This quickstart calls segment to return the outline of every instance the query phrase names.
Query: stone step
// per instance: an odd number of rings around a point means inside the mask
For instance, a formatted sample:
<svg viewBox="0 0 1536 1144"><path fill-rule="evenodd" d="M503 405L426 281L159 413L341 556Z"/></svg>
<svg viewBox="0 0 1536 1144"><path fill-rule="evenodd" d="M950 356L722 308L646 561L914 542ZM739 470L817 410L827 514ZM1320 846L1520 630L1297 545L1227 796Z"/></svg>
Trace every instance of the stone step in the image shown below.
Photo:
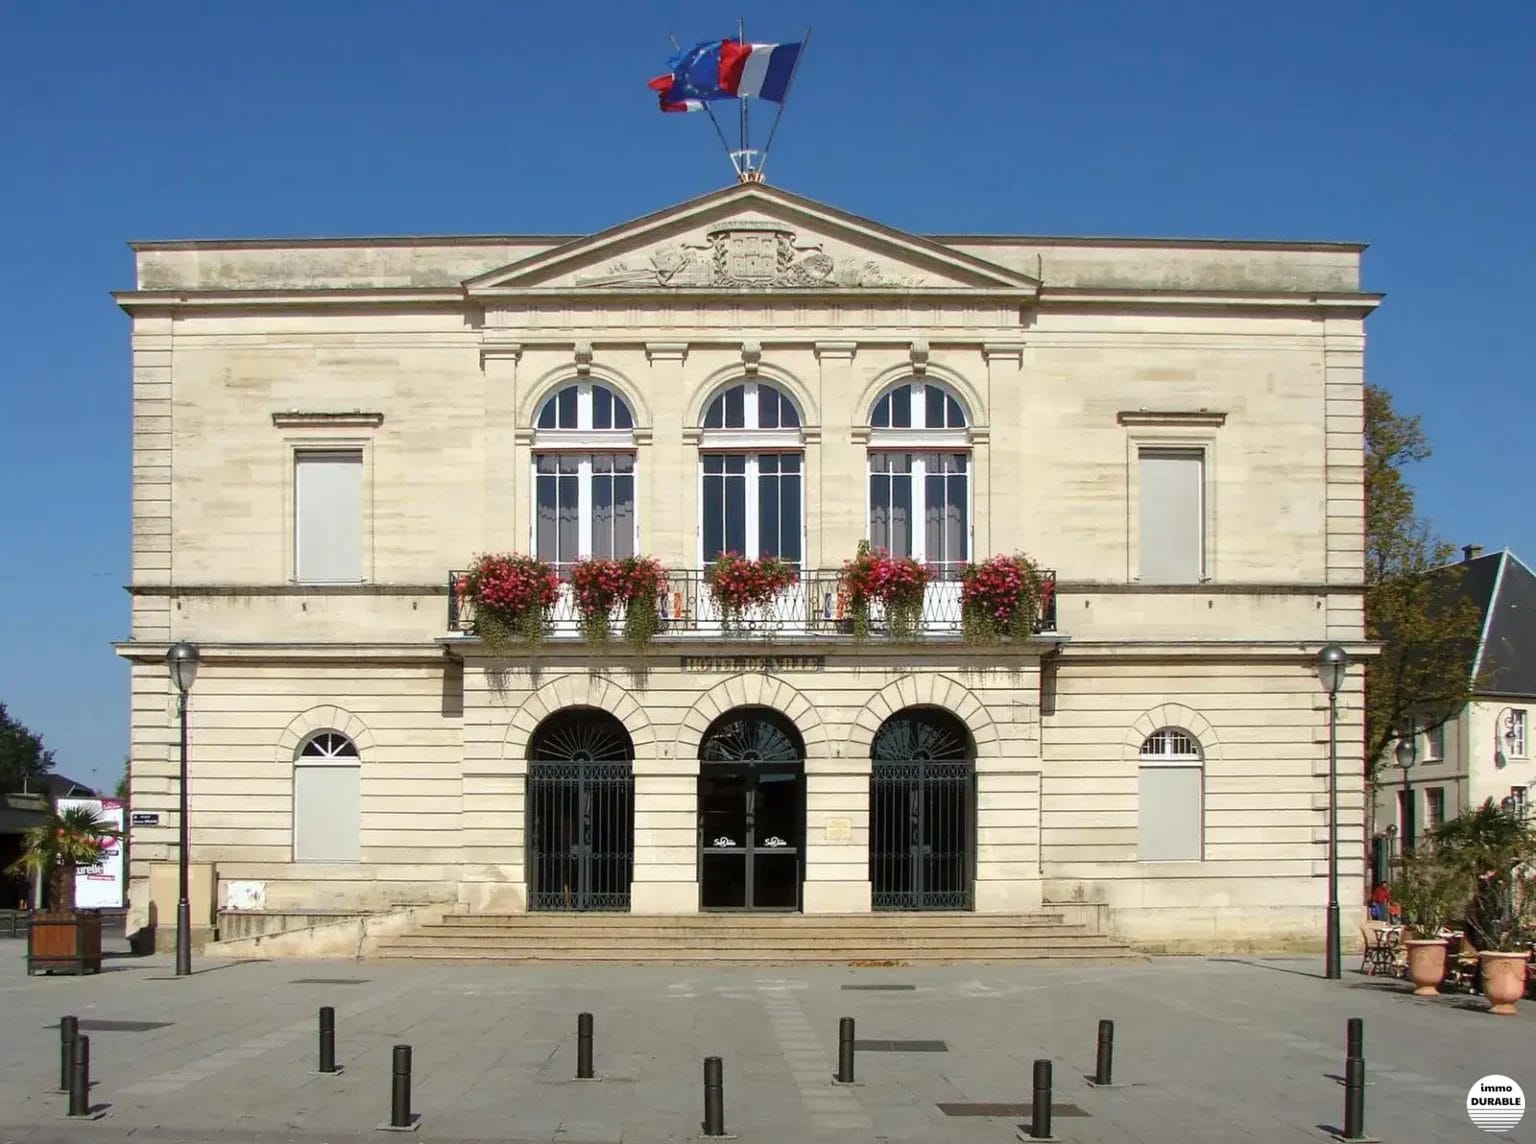
<svg viewBox="0 0 1536 1144"><path fill-rule="evenodd" d="M433 949L381 949L376 955L380 960L445 963L512 964L532 962L649 962L669 964L717 963L769 964L786 962L801 963L887 965L910 964L961 964L977 962L1054 962L1074 964L1117 964L1147 960L1124 947L1112 943L1102 946L1073 945L1057 948L983 947L972 950L891 951L877 948L840 951L811 950L717 951L676 949L661 951L595 951L584 948L559 948L530 950L525 953Z"/></svg>
<svg viewBox="0 0 1536 1144"><path fill-rule="evenodd" d="M788 938L766 941L743 938L718 938L696 947L713 951L806 949L831 951L849 949L919 950L944 949L1069 947L1093 944L1117 944L1086 934L1062 934L1022 941L996 936L966 940L925 941L908 939L873 942L857 937ZM523 949L536 950L548 948L672 950L695 947L663 938L647 937L572 937L567 934L538 941L490 934L460 941L425 932L396 937L380 943L381 948L428 947L465 950L486 949Z"/></svg>
<svg viewBox="0 0 1536 1144"><path fill-rule="evenodd" d="M833 924L849 928L905 930L948 926L1035 925L1061 924L1064 916L1058 913L1004 914L979 914L971 912L890 912L851 914L819 914L709 913L685 915L643 915L620 911L598 912L543 911L517 914L451 913L441 918L444 925L486 925L539 928L553 924L605 927L621 921L627 924L699 929L713 932L734 926L763 927L789 927Z"/></svg>
<svg viewBox="0 0 1536 1144"><path fill-rule="evenodd" d="M1005 924L982 927L934 927L873 933L869 931L832 925L785 928L758 926L741 926L710 930L624 924L607 927L588 927L553 924L539 928L427 924L419 930L446 940L513 936L528 940L543 940L560 937L649 938L675 941L686 936L698 936L711 940L787 940L857 938L864 940L896 941L903 940L948 941L1007 937L1028 940L1060 934L1089 935L1093 932L1081 926L1055 925L1022 926Z"/></svg>

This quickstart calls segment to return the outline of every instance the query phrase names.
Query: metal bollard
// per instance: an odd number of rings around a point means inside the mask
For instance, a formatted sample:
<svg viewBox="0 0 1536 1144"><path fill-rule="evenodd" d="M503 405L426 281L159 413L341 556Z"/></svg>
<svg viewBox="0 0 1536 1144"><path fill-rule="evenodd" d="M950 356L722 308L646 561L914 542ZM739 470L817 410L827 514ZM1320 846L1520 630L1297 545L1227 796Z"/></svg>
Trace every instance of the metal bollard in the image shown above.
<svg viewBox="0 0 1536 1144"><path fill-rule="evenodd" d="M704 1076L704 1108L703 1135L707 1137L725 1137L723 1098L723 1067L721 1057L709 1057L704 1060L703 1070Z"/></svg>
<svg viewBox="0 0 1536 1144"><path fill-rule="evenodd" d="M1049 1059L1036 1059L1033 1065L1033 1089L1031 1111L1030 1136L1036 1139L1050 1139L1051 1133L1052 1064Z"/></svg>
<svg viewBox="0 0 1536 1144"><path fill-rule="evenodd" d="M592 1079L594 1075L593 1064L593 1014L584 1012L578 1015L577 1055L577 1079Z"/></svg>
<svg viewBox="0 0 1536 1144"><path fill-rule="evenodd" d="M72 1061L68 1105L68 1115L72 1117L84 1117L90 1115L89 1076L89 1037L82 1035L78 1035L72 1043Z"/></svg>
<svg viewBox="0 0 1536 1144"><path fill-rule="evenodd" d="M390 1128L407 1128L412 1124L411 1103L411 1082L412 1050L410 1045L398 1044L393 1047Z"/></svg>
<svg viewBox="0 0 1536 1144"><path fill-rule="evenodd" d="M840 1018L838 1044L838 1071L835 1079L840 1083L851 1084L855 1082L855 1019L847 1017Z"/></svg>
<svg viewBox="0 0 1536 1144"><path fill-rule="evenodd" d="M325 1006L319 1009L318 1028L318 1053L319 1057L318 1073L333 1073L337 1071L335 1060L335 1012L333 1007Z"/></svg>
<svg viewBox="0 0 1536 1144"><path fill-rule="evenodd" d="M57 1091L62 1093L70 1091L73 1055L73 1044L78 1035L78 1017L72 1015L60 1017L60 1079Z"/></svg>
<svg viewBox="0 0 1536 1144"><path fill-rule="evenodd" d="M1363 1047L1363 1018L1349 1018L1347 1022L1347 1039L1346 1060L1353 1057L1364 1058Z"/></svg>
<svg viewBox="0 0 1536 1144"><path fill-rule="evenodd" d="M1114 1024L1112 1020L1103 1019L1098 1022L1096 1061L1093 1083L1098 1086L1112 1086L1112 1067Z"/></svg>
<svg viewBox="0 0 1536 1144"><path fill-rule="evenodd" d="M1342 1136L1343 1140L1360 1140L1364 1138L1365 1061L1359 1057L1349 1057L1346 1064L1346 1082L1344 1128Z"/></svg>

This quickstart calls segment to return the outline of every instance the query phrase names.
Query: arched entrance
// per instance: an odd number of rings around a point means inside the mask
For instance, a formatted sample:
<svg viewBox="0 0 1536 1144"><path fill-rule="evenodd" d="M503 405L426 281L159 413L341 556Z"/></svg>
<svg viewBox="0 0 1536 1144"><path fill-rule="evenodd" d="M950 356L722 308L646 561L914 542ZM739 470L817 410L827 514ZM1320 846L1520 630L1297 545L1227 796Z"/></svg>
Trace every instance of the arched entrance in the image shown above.
<svg viewBox="0 0 1536 1144"><path fill-rule="evenodd" d="M975 753L970 734L958 718L940 709L914 707L895 712L879 729L872 740L870 863L873 907L878 910L967 910L973 908L975 841Z"/></svg>
<svg viewBox="0 0 1536 1144"><path fill-rule="evenodd" d="M526 808L527 864L531 910L625 910L629 909L634 850L633 745L626 728L613 716L596 708L578 707L558 711L541 723L530 740Z"/></svg>
<svg viewBox="0 0 1536 1144"><path fill-rule="evenodd" d="M707 910L798 910L801 905L805 832L804 743L791 721L769 708L747 707L727 711L712 724L701 740L698 787L700 908Z"/></svg>

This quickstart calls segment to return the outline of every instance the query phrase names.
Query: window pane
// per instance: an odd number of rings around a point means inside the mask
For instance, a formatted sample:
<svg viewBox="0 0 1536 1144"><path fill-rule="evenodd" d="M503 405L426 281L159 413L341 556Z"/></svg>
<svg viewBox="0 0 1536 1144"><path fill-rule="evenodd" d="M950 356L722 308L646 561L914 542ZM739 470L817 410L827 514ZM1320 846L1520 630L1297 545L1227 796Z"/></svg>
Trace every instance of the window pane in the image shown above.
<svg viewBox="0 0 1536 1144"><path fill-rule="evenodd" d="M890 428L910 428L912 424L911 416L912 390L911 384L899 386L891 393L891 417Z"/></svg>
<svg viewBox="0 0 1536 1144"><path fill-rule="evenodd" d="M703 428L721 428L723 424L723 416L724 400L723 396L713 400L707 408L703 423Z"/></svg>
<svg viewBox="0 0 1536 1144"><path fill-rule="evenodd" d="M612 407L613 400L611 391L604 386L594 385L592 389L592 401L593 429L611 429L613 424Z"/></svg>
<svg viewBox="0 0 1536 1144"><path fill-rule="evenodd" d="M779 465L780 459L778 455L772 454L763 454L758 457L759 474L776 474L779 472Z"/></svg>
<svg viewBox="0 0 1536 1144"><path fill-rule="evenodd" d="M701 497L701 513L703 557L706 562L714 560L725 548L723 519L724 515L724 477L710 474L706 466L706 474L703 479Z"/></svg>
<svg viewBox="0 0 1536 1144"><path fill-rule="evenodd" d="M726 550L750 556L747 547L746 522L746 480L744 475L738 476L725 477L724 518L724 533ZM743 463L742 473L745 473L745 456L737 458Z"/></svg>
<svg viewBox="0 0 1536 1144"><path fill-rule="evenodd" d="M871 456L869 538L871 547L877 549L890 549L889 526L891 500L891 477L883 470L883 457L878 454Z"/></svg>
<svg viewBox="0 0 1536 1144"><path fill-rule="evenodd" d="M560 563L570 563L580 556L580 488L578 475L580 458L574 455L566 455L560 457L561 473L559 477L558 530L558 559Z"/></svg>
<svg viewBox="0 0 1536 1144"><path fill-rule="evenodd" d="M552 397L545 401L541 408L537 421L537 429L553 429L556 425L556 398Z"/></svg>
<svg viewBox="0 0 1536 1144"><path fill-rule="evenodd" d="M952 397L946 397L947 423L946 427L955 428L965 427L966 423L965 416L958 402Z"/></svg>
<svg viewBox="0 0 1536 1144"><path fill-rule="evenodd" d="M759 382L757 389L758 428L780 428L780 411L779 394L773 387Z"/></svg>
<svg viewBox="0 0 1536 1144"><path fill-rule="evenodd" d="M623 398L615 393L612 398L613 406L613 420L614 428L622 430L633 428L633 419L629 408Z"/></svg>
<svg viewBox="0 0 1536 1144"><path fill-rule="evenodd" d="M889 527L889 551L893 556L908 557L913 553L912 514L912 479L910 471L910 455L898 455L892 459L902 465L901 472L893 471L891 478L891 501Z"/></svg>
<svg viewBox="0 0 1536 1144"><path fill-rule="evenodd" d="M592 547L591 556L605 559L614 557L613 546L614 516L613 507L613 479L611 475L594 473L592 481Z"/></svg>
<svg viewBox="0 0 1536 1144"><path fill-rule="evenodd" d="M613 477L613 530L612 557L623 558L635 555L635 530L634 479L632 475L621 475Z"/></svg>
<svg viewBox="0 0 1536 1144"><path fill-rule="evenodd" d="M782 555L779 544L780 524L780 512L779 493L781 481L776 474L777 466L773 464L770 471L765 471L763 464L775 460L767 456L760 458L760 475L758 479L758 525L757 552L759 557Z"/></svg>
<svg viewBox="0 0 1536 1144"><path fill-rule="evenodd" d="M724 473L724 456L720 454L705 454L703 459L704 473L709 474L717 475Z"/></svg>
<svg viewBox="0 0 1536 1144"><path fill-rule="evenodd" d="M557 427L561 429L574 429L578 427L577 401L578 393L578 387L573 385L561 390L558 397Z"/></svg>
<svg viewBox="0 0 1536 1144"><path fill-rule="evenodd" d="M1143 861L1198 861L1202 857L1201 836L1202 818L1201 795L1201 769L1197 767L1139 767L1138 858Z"/></svg>
<svg viewBox="0 0 1536 1144"><path fill-rule="evenodd" d="M1197 583L1201 579L1203 568L1203 452L1196 450L1142 450L1139 457L1140 579L1147 583Z"/></svg>
<svg viewBox="0 0 1536 1144"><path fill-rule="evenodd" d="M635 460L633 454L610 454L613 471L620 474L633 473Z"/></svg>
<svg viewBox="0 0 1536 1144"><path fill-rule="evenodd" d="M536 481L536 518L535 537L536 557L547 562L555 562L558 558L557 533L557 477L553 475L554 457L540 456L539 461L540 473Z"/></svg>
<svg viewBox="0 0 1536 1144"><path fill-rule="evenodd" d="M891 395L887 394L879 399L876 404L871 419L871 427L888 428L890 423Z"/></svg>
<svg viewBox="0 0 1536 1144"><path fill-rule="evenodd" d="M779 509L780 527L778 553L783 559L797 563L801 561L801 479L798 473L799 459L796 455L793 469L788 467L789 458L785 458L786 465L779 481Z"/></svg>
<svg viewBox="0 0 1536 1144"><path fill-rule="evenodd" d="M732 388L724 395L725 403L724 428L743 428L745 424L744 406L745 390L745 385L739 385Z"/></svg>
<svg viewBox="0 0 1536 1144"><path fill-rule="evenodd" d="M945 427L945 407L946 395L938 386L931 384L924 384L924 428L937 429Z"/></svg>
<svg viewBox="0 0 1536 1144"><path fill-rule="evenodd" d="M723 458L725 467L724 471L728 474L740 475L744 476L747 468L747 456L743 454L725 454Z"/></svg>

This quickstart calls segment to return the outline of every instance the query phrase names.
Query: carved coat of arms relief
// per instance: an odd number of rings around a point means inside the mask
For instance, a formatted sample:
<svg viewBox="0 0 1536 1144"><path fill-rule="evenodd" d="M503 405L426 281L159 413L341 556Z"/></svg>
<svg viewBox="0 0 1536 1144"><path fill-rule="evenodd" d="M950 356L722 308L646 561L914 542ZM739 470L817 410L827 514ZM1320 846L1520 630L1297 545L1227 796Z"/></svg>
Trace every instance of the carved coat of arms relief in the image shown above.
<svg viewBox="0 0 1536 1144"><path fill-rule="evenodd" d="M675 243L657 247L641 260L619 260L602 271L576 276L574 285L592 287L651 286L665 288L775 289L780 288L915 286L916 279L892 274L874 259L834 258L819 244L798 245L793 229L771 221L743 220L723 223L706 232L704 243Z"/></svg>

